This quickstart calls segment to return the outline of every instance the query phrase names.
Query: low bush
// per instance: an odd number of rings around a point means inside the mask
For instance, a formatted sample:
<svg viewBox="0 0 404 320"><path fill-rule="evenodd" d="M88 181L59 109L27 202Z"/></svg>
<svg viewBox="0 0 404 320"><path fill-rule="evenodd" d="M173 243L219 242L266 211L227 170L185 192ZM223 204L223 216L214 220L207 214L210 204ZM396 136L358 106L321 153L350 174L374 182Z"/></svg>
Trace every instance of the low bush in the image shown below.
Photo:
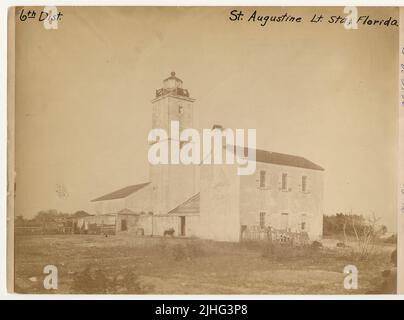
<svg viewBox="0 0 404 320"><path fill-rule="evenodd" d="M143 284L140 280L139 276L133 268L127 268L121 271L119 274L109 275L104 271L90 266L87 266L84 270L78 273L74 276L73 283L71 288L74 293L89 294L114 293L122 293L143 294L149 292L153 287Z"/></svg>

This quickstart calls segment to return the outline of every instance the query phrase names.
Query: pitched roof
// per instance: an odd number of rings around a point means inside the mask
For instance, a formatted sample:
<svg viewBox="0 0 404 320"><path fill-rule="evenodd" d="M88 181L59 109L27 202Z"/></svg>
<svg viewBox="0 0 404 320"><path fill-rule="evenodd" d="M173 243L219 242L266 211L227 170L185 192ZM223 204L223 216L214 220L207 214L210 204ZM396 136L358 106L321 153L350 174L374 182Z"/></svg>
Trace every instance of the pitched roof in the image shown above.
<svg viewBox="0 0 404 320"><path fill-rule="evenodd" d="M170 214L192 214L199 213L200 211L200 193L198 193L193 196L169 212L167 213Z"/></svg>
<svg viewBox="0 0 404 320"><path fill-rule="evenodd" d="M91 200L93 202L107 200L118 199L125 198L130 195L150 184L150 182L146 182L148 183L144 183L135 185L131 185L115 191L111 193L107 194L95 199Z"/></svg>
<svg viewBox="0 0 404 320"><path fill-rule="evenodd" d="M140 215L139 213L135 213L135 212L127 208L125 208L123 209L118 212L118 214L125 215Z"/></svg>
<svg viewBox="0 0 404 320"><path fill-rule="evenodd" d="M293 155L274 152L259 149L255 149L257 162L269 163L273 164L289 166L317 170L324 171L324 168L318 165L303 157ZM255 150L253 149L249 149L245 147L244 150L244 155L247 155L247 151ZM236 148L240 149L242 147L234 147L236 152Z"/></svg>

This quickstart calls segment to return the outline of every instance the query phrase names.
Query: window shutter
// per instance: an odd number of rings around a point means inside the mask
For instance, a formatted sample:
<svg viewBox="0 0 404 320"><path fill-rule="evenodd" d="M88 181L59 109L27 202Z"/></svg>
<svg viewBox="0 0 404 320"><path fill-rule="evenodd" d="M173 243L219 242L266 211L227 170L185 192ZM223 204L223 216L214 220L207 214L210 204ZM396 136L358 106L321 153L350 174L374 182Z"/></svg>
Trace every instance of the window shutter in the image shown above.
<svg viewBox="0 0 404 320"><path fill-rule="evenodd" d="M266 184L266 188L268 188L269 190L270 186L270 181L271 183L270 178L270 176L269 171L266 171L266 178L265 176Z"/></svg>

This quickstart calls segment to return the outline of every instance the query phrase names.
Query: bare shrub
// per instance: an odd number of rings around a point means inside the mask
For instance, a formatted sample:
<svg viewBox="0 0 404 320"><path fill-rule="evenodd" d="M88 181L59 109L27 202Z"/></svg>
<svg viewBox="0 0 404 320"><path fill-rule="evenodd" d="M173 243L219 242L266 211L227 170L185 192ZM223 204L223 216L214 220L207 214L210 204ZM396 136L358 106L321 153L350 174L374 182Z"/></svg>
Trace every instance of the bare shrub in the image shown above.
<svg viewBox="0 0 404 320"><path fill-rule="evenodd" d="M368 260L370 256L374 253L375 247L376 242L385 231L384 227L379 225L380 218L378 218L373 214L370 218L366 219L366 224L365 222L359 231L356 225L355 219L350 219L350 224L355 235L356 245L352 252L355 257L360 260Z"/></svg>
<svg viewBox="0 0 404 320"><path fill-rule="evenodd" d="M314 250L317 250L322 248L323 246L321 242L317 241L313 241L310 245L310 248Z"/></svg>

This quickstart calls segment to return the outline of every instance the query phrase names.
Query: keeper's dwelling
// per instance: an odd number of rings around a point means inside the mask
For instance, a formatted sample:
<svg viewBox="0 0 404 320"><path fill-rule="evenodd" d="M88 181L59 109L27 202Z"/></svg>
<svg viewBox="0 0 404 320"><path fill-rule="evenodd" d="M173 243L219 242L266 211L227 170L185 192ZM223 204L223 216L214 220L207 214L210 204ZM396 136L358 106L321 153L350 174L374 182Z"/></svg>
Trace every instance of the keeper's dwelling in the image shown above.
<svg viewBox="0 0 404 320"><path fill-rule="evenodd" d="M256 149L256 170L254 175L237 176L237 165L150 165L149 182L128 186L92 200L96 215L114 214L116 218L116 232L131 232L147 235L163 235L166 230L173 229L176 236L191 236L222 241L239 241L245 231L263 229L269 226L277 230L296 232L307 232L311 240L319 239L322 235L323 211L323 168L302 157ZM170 137L170 121L179 121L180 130L193 127L193 109L195 101L183 87L183 82L171 72L171 76L163 81L163 88L156 90L156 96L152 101L152 127L165 129Z"/></svg>

